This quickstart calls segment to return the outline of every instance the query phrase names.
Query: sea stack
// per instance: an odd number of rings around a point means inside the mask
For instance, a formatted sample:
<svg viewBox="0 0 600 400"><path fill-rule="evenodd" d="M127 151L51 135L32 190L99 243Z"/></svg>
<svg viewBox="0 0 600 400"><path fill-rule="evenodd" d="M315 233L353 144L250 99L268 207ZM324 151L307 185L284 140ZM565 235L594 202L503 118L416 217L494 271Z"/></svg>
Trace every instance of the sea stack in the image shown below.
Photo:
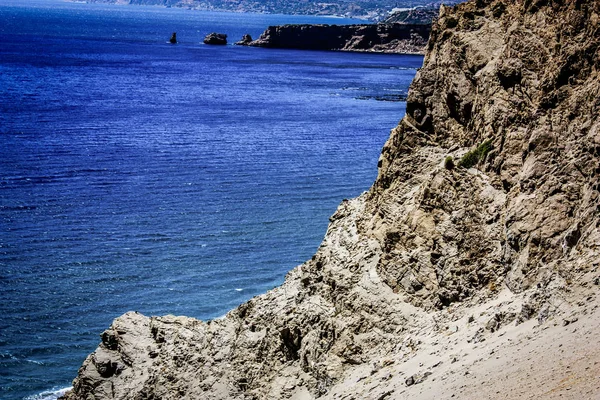
<svg viewBox="0 0 600 400"><path fill-rule="evenodd" d="M169 41L172 44L176 44L177 42L176 32L173 32Z"/></svg>
<svg viewBox="0 0 600 400"><path fill-rule="evenodd" d="M246 46L248 46L253 40L250 34L245 34L240 41L236 42L235 41L235 45Z"/></svg>
<svg viewBox="0 0 600 400"><path fill-rule="evenodd" d="M227 36L226 34L218 33L214 33L214 32L209 34L203 39L204 44L215 45L226 45L227 43Z"/></svg>

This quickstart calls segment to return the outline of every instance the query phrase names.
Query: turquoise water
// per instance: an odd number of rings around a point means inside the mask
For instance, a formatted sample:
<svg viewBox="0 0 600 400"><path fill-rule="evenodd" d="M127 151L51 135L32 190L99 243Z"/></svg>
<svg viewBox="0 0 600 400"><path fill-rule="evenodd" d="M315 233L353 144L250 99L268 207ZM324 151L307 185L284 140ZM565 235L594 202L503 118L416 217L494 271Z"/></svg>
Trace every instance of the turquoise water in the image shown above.
<svg viewBox="0 0 600 400"><path fill-rule="evenodd" d="M297 22L357 22L309 17L212 13L150 7L110 6L45 2L24 4L3 2L0 6L0 295L0 399L56 397L55 390L69 386L83 359L98 345L100 333L119 315L133 309L149 315L176 314L206 319L218 317L246 300L281 283L287 271L311 257L323 237L329 217L343 198L355 197L368 188L375 177L378 154L390 130L404 114L404 102L392 101L403 98L422 57L255 49L235 46L213 47L200 44L202 37L212 31L227 33L233 42L247 32L256 37L267 25ZM178 31L179 45L166 43L172 31Z"/></svg>

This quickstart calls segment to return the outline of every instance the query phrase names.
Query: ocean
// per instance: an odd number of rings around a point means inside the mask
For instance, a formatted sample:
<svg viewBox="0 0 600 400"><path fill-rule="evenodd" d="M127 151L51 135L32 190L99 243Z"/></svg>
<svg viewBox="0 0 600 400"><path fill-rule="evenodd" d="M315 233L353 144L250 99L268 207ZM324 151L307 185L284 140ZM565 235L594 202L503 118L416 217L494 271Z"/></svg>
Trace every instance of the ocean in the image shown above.
<svg viewBox="0 0 600 400"><path fill-rule="evenodd" d="M203 36L214 31L228 34L231 43L248 33L256 37L269 25L289 23L350 23L359 21L318 17L204 12L166 8L84 4L53 1L8 1L0 3L0 399L53 399L70 384L85 357L99 344L99 335L117 316L132 309L148 315L176 314L206 319L218 318L244 301L281 283L287 271L311 257L322 240L329 218L341 201L367 190L376 176L378 155L389 133L405 113L403 99L423 57L413 56L263 49L233 46L213 47L201 44ZM172 32L177 32L179 45L167 43Z"/></svg>

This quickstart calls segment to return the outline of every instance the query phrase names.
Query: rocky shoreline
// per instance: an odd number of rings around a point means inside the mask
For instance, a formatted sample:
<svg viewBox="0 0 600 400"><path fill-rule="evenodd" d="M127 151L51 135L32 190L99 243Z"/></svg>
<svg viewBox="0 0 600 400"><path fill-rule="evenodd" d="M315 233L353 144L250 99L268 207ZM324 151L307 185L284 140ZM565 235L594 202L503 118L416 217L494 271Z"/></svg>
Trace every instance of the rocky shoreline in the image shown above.
<svg viewBox="0 0 600 400"><path fill-rule="evenodd" d="M395 24L336 25L318 25L300 24L277 26L270 26L257 40L237 42L238 44L256 47L309 50L324 50L374 52L414 54L424 54L431 27L429 25L415 24Z"/></svg>
<svg viewBox="0 0 600 400"><path fill-rule="evenodd" d="M600 81L600 2L593 0L561 1L474 0L449 8L443 6L432 28L424 62L409 90L406 115L391 133L378 161L378 176L370 190L356 199L344 201L332 217L324 240L314 257L289 273L284 284L238 307L222 319L205 322L186 317L147 317L133 312L121 316L102 334L100 347L85 360L65 400L99 399L258 399L468 399L495 398L592 399L600 393L600 337L596 334L600 324Z"/></svg>

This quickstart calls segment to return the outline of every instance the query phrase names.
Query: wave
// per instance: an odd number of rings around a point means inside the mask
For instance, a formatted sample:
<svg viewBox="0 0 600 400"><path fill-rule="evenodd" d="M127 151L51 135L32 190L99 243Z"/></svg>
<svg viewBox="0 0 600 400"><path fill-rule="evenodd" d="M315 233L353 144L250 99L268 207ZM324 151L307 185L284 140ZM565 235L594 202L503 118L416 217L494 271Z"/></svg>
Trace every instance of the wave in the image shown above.
<svg viewBox="0 0 600 400"><path fill-rule="evenodd" d="M72 389L72 387L68 387L64 388L58 389L53 389L46 391L42 392L38 394L26 397L24 400L57 400L59 397L64 395L68 391Z"/></svg>
<svg viewBox="0 0 600 400"><path fill-rule="evenodd" d="M45 365L45 363L44 362L30 359L25 359L25 363L26 362L38 365Z"/></svg>

